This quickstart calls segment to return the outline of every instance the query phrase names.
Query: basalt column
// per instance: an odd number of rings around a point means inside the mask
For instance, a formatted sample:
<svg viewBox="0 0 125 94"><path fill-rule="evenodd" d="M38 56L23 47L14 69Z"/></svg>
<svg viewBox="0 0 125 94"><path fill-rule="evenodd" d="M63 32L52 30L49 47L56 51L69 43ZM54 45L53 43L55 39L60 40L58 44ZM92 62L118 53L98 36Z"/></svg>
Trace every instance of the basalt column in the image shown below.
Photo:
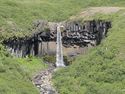
<svg viewBox="0 0 125 94"><path fill-rule="evenodd" d="M38 36L35 36L34 49L34 55L37 56L39 52L39 43Z"/></svg>
<svg viewBox="0 0 125 94"><path fill-rule="evenodd" d="M39 43L38 44L38 56L42 56L42 39L38 36Z"/></svg>
<svg viewBox="0 0 125 94"><path fill-rule="evenodd" d="M81 54L83 49L94 46L98 45L101 43L102 39L104 39L107 34L108 31L111 27L111 23L110 21L100 20L91 20L82 22L78 21L69 21L62 23L64 27L64 31L62 33L61 31L59 25L57 29L57 24L60 24L58 23L46 23L48 22L43 23L43 21L38 21L38 23L34 29L35 30L33 34L17 38L16 36L8 39L3 42L3 43L7 49L13 56L20 57L33 56L52 55L52 54L55 55L56 51L56 38L57 40L57 58L58 56L57 61L58 63L58 60L62 60L61 63L63 60L62 50L62 46L63 44L64 54L66 55L71 54L71 56L78 55L76 54ZM61 38L62 36L62 40Z"/></svg>

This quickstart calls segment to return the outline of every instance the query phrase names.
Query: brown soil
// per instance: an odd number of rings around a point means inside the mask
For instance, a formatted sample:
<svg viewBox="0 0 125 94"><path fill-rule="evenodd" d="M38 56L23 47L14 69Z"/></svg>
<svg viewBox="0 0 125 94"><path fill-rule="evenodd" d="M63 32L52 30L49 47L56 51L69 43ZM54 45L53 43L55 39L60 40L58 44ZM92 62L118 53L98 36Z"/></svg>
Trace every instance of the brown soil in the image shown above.
<svg viewBox="0 0 125 94"><path fill-rule="evenodd" d="M92 7L88 8L83 11L77 15L75 16L71 16L70 19L76 19L77 17L81 18L86 17L94 16L96 13L107 14L115 13L123 9L125 9L124 7Z"/></svg>

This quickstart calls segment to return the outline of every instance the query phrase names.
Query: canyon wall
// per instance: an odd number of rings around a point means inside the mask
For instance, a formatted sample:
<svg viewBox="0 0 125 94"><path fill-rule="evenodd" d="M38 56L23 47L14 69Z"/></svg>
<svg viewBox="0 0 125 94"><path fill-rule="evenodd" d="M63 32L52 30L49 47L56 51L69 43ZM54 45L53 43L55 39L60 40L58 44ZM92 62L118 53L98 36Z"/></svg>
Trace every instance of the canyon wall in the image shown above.
<svg viewBox="0 0 125 94"><path fill-rule="evenodd" d="M56 51L56 41L57 27L58 23L43 21L45 20L38 20L33 22L33 26L32 31L34 32L31 36L17 37L19 38L15 37L9 38L9 39L4 41L3 43L9 52L13 55L17 57L35 56L39 56L40 57L44 55L55 55ZM61 24L64 26L63 31L62 33L61 31L62 36L63 50L64 55L73 56L78 55L76 54L86 53L86 49L89 47L95 46L100 44L102 40L103 39L105 38L109 29L110 27L111 29L111 23L110 21L98 20L93 20L89 21L83 21L85 22L74 21L62 22Z"/></svg>

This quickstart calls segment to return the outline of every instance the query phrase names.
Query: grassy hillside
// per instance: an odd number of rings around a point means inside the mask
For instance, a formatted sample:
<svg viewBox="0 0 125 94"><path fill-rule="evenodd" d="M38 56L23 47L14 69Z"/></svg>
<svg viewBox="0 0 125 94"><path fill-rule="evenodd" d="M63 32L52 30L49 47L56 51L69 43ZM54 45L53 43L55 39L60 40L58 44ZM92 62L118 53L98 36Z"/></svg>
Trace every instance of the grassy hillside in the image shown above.
<svg viewBox="0 0 125 94"><path fill-rule="evenodd" d="M73 65L69 67L64 70L60 70L59 72L55 74L54 79L55 84L61 94L76 94L77 91L79 94L83 94L84 92L88 94L99 94L102 92L101 94L113 94L109 92L112 92L117 94L124 93L124 65L124 51L124 28L125 22L123 14L119 15L114 15L108 18L113 19L113 27L109 36L100 47L94 49L87 55L78 57L78 58ZM29 34L29 30L32 26L32 22L37 19L45 19L51 21L60 21L68 19L71 16L78 13L82 10L87 7L96 6L125 6L125 0L0 0L0 42L6 38L11 37L16 35L19 36L23 36L28 33ZM29 79L32 74L42 68L45 68L44 64L41 64L41 61L37 59L13 59L0 44L0 94L38 94L38 90L34 87Z"/></svg>
<svg viewBox="0 0 125 94"><path fill-rule="evenodd" d="M112 29L109 31L108 36L103 42L100 46L97 47L90 50L87 55L82 55L78 57L77 58L72 65L64 69L59 70L54 76L53 79L55 85L60 94L125 94L125 21L124 17L125 15L125 11L121 11L121 12L107 16L105 15L101 15L99 14L93 18L98 18L107 19L112 21Z"/></svg>
<svg viewBox="0 0 125 94"><path fill-rule="evenodd" d="M16 35L19 36L24 36L24 34L31 32L27 29L31 28L32 24L33 21L37 19L45 19L51 21L62 21L67 19L71 16L78 13L80 11L84 8L94 6L123 6L125 5L125 1L123 0L1 0L0 3L0 34L1 32L0 40L4 38L8 38L8 37ZM4 31L8 31L7 33ZM14 31L16 32L13 32Z"/></svg>
<svg viewBox="0 0 125 94"><path fill-rule="evenodd" d="M21 66L15 61L10 58L0 58L0 94L38 94L38 91L34 89L34 87L30 81L25 71L25 69L24 71L22 67L21 69Z"/></svg>
<svg viewBox="0 0 125 94"><path fill-rule="evenodd" d="M34 74L35 73L47 67L43 62L41 59L35 58L14 58L8 54L2 45L0 45L0 94L39 94L39 93L35 86L34 87L31 81L31 78Z"/></svg>
<svg viewBox="0 0 125 94"><path fill-rule="evenodd" d="M21 68L22 66L23 68L28 74L31 79L35 74L36 73L42 70L43 69L47 68L47 66L44 62L43 64L43 60L38 58L33 57L31 58L17 58L16 61L20 64Z"/></svg>

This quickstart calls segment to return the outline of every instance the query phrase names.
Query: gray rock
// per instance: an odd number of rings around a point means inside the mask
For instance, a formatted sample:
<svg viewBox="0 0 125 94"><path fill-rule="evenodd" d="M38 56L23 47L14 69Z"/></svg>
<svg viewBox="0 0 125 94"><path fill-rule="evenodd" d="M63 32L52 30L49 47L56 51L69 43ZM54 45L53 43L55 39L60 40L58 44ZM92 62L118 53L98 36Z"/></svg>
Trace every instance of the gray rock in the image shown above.
<svg viewBox="0 0 125 94"><path fill-rule="evenodd" d="M33 82L39 90L40 92L40 94L58 94L54 87L53 88L51 80L52 76L52 72L53 73L55 68L52 66L49 67L49 68L43 71L42 71L35 76L33 78Z"/></svg>

